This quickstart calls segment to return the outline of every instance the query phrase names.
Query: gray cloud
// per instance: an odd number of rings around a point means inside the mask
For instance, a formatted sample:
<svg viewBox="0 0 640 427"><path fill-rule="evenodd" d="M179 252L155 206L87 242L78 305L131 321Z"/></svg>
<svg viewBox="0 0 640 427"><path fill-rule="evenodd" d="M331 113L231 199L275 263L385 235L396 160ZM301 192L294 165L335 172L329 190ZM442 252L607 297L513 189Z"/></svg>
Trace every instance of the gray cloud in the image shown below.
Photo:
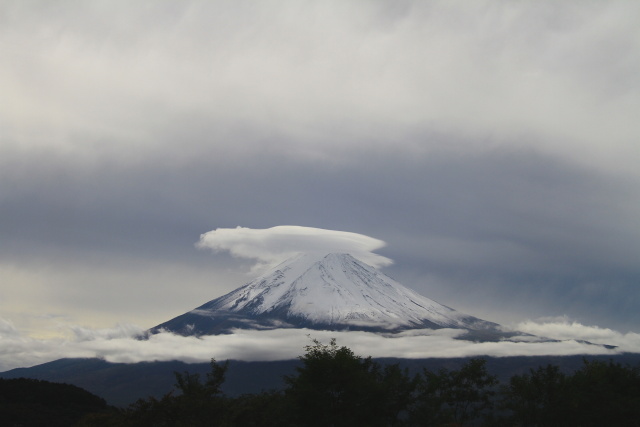
<svg viewBox="0 0 640 427"><path fill-rule="evenodd" d="M80 8L7 5L2 50L11 56L4 74L12 84L5 110L7 141L41 149L52 146L92 161L104 155L135 162L160 148L180 157L211 145L226 155L255 150L261 144L236 138L239 128L257 135L286 136L276 146L284 155L326 159L337 151L387 146L389 140L426 130L467 137L464 149L482 149L504 145L531 146L586 164L596 162L609 170L635 170L627 155L638 152L634 143L638 129L632 111L637 111L634 72L640 64L633 9L638 7L622 1L586 7L578 2L563 6L526 2L498 7L489 2L453 6L447 2L408 2L389 15L390 3L359 4L329 3L307 7L288 2L278 5L186 2L145 7L124 3L93 2ZM438 143L424 143L402 147L422 151L441 147ZM179 145L172 139L162 141L167 134L180 136ZM204 130L207 136L204 141L194 135Z"/></svg>
<svg viewBox="0 0 640 427"><path fill-rule="evenodd" d="M640 50L636 18L639 6L628 2L519 2L514 4L430 2L332 2L313 5L290 1L268 6L252 2L157 2L148 5L126 2L32 2L4 2L0 7L0 84L5 102L0 105L0 315L12 319L18 330L37 336L49 320L38 317L45 312L94 328L125 320L150 327L245 283L248 265L225 254L212 255L192 248L199 235L208 230L243 226L259 229L285 224L353 232L388 242L379 253L396 261L384 270L406 285L459 310L504 323L516 323L527 317L568 315L582 322L629 332L640 322L640 262L638 143Z"/></svg>

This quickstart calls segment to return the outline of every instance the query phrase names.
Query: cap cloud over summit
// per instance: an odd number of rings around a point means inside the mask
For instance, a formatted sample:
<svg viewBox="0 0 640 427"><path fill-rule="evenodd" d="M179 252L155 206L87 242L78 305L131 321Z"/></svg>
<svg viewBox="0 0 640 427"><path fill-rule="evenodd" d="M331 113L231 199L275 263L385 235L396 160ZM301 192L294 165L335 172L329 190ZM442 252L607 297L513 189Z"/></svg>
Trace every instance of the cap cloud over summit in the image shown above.
<svg viewBox="0 0 640 427"><path fill-rule="evenodd" d="M266 264L274 264L282 261L296 254L305 253L348 253L374 266L383 266L392 264L392 260L372 252L387 245L384 241L357 233L298 226L277 226L266 229L253 229L239 226L233 229L222 228L210 231L201 235L197 247L202 248L209 248L215 251L227 251L235 257L253 259Z"/></svg>

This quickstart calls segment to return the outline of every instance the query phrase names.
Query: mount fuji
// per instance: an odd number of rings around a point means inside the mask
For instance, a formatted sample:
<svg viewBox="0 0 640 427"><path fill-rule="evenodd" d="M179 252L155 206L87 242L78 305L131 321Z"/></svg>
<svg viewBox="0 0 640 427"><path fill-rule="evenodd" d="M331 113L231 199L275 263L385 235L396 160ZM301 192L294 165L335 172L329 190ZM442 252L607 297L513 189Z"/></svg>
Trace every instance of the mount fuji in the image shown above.
<svg viewBox="0 0 640 427"><path fill-rule="evenodd" d="M515 332L504 332L500 325L462 313L423 296L409 289L365 263L348 254L331 253L322 255L312 254L301 254L287 260L256 279L233 291L149 330L151 334L167 331L186 336L211 335L229 333L234 329L306 328L320 330L354 330L384 333L400 332L415 329L433 329L452 328L465 330L463 339L486 340L499 340L522 334Z"/></svg>

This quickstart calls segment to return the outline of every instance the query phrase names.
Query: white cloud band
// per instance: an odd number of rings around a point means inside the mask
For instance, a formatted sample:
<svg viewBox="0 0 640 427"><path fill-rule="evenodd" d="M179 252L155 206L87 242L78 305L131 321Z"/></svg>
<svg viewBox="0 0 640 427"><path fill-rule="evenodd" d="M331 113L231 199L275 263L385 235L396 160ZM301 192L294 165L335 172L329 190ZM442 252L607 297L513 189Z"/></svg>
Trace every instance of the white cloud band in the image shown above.
<svg viewBox="0 0 640 427"><path fill-rule="evenodd" d="M304 346L308 344L308 335L323 341L333 338L362 356L412 358L491 356L496 357L517 356L618 354L624 352L640 353L640 334L632 333L622 334L613 330L603 335L603 330L574 323L566 325L563 334L565 340L558 342L473 342L456 339L460 334L460 330L447 329L410 331L386 336L367 332L350 332L320 331L304 329L281 329L262 331L236 330L233 334L201 337L184 337L168 333L153 335L147 340L137 340L134 335L143 332L134 326L120 325L112 329L97 330L73 328L74 338L36 339L22 335L8 321L0 320L0 371L34 365L65 357L99 357L111 362L132 363L143 361L181 360L187 362L205 362L211 358L256 361L293 359L302 354ZM551 324L539 324L528 322L530 329L536 327L539 333L545 333L556 327ZM587 344L578 340L585 340L600 344L619 345L616 349L608 349L602 346Z"/></svg>

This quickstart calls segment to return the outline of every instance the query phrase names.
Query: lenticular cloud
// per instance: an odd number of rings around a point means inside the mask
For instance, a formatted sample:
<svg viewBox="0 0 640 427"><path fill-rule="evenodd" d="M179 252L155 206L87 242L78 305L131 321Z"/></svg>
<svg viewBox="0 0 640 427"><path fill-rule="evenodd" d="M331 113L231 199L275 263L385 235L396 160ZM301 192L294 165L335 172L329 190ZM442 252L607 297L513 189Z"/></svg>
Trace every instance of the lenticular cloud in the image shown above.
<svg viewBox="0 0 640 427"><path fill-rule="evenodd" d="M372 252L387 245L384 241L360 234L348 232L299 226L278 226L267 229L254 229L242 227L232 228L220 228L202 234L196 246L200 248L207 248L217 251L228 251L233 257L255 259L258 263L273 265L299 253L329 252L348 253L364 262L377 268L391 264L392 260Z"/></svg>

